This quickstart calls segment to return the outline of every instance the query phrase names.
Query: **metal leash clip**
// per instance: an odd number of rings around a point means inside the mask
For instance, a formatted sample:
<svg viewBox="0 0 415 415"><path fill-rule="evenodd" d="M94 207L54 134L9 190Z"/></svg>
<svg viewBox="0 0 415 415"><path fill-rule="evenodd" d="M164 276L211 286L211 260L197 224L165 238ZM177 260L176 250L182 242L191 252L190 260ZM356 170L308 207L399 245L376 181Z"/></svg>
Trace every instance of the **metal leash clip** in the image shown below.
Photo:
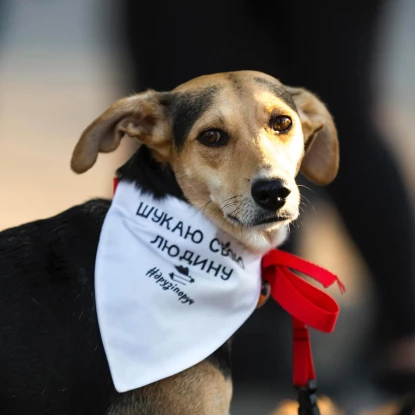
<svg viewBox="0 0 415 415"><path fill-rule="evenodd" d="M297 387L298 395L299 408L298 409L298 415L320 415L320 411L318 407L316 394L317 388L317 380L309 380L306 386L302 387Z"/></svg>

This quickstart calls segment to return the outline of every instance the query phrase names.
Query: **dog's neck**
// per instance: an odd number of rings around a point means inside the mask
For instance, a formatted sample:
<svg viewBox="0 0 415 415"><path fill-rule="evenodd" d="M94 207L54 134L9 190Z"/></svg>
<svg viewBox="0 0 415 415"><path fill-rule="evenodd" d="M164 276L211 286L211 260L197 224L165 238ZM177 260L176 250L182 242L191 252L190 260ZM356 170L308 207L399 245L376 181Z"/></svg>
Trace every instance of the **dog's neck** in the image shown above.
<svg viewBox="0 0 415 415"><path fill-rule="evenodd" d="M153 157L150 150L143 144L132 157L121 167L117 171L117 177L121 180L125 180L133 183L143 192L151 195L157 199L162 199L170 195L189 204L176 179L174 172L169 164L156 161ZM242 232L238 231L234 235L227 229L221 229L237 239L250 251L257 254L265 254L269 249L274 248L284 243L288 235L288 231L287 227L282 227L270 236L257 231L248 232L248 230ZM235 229L230 226L230 230Z"/></svg>
<svg viewBox="0 0 415 415"><path fill-rule="evenodd" d="M155 199L161 199L170 195L188 203L177 181L174 173L171 167L166 163L161 163L155 160L147 146L142 145L132 157L121 167L117 171L117 178L122 179L132 182L145 193L152 195Z"/></svg>

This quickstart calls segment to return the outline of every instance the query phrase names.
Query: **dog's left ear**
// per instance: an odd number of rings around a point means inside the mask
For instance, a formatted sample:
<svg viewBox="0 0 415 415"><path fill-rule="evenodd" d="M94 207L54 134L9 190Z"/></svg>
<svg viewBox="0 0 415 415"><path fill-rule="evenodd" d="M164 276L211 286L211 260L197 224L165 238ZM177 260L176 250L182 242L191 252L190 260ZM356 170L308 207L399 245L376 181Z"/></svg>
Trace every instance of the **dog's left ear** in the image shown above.
<svg viewBox="0 0 415 415"><path fill-rule="evenodd" d="M339 147L336 128L332 117L324 104L312 93L301 88L287 87L296 105L301 120L304 137L305 154L300 169L301 173L309 180L319 185L326 185L333 181L337 174L339 166Z"/></svg>
<svg viewBox="0 0 415 415"><path fill-rule="evenodd" d="M122 138L126 136L137 140L150 148L153 155L158 161L168 161L171 147L171 129L166 114L166 109L162 98L164 94L149 90L148 91L122 99L116 102L84 130L73 152L71 163L72 170L77 173L83 173L90 169L95 163L99 153L108 153L116 150Z"/></svg>

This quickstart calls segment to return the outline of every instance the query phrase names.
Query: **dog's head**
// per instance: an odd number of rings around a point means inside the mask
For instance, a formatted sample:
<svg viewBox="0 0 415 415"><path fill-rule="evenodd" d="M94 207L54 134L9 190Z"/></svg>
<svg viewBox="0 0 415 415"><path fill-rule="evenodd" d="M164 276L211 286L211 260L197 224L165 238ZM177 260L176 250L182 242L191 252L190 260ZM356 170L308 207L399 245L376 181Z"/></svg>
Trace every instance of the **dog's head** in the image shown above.
<svg viewBox="0 0 415 415"><path fill-rule="evenodd" d="M325 106L317 97L304 89L285 86L275 79L261 72L241 71L199 77L181 85L172 91L159 93L151 90L117 101L84 131L74 151L71 164L74 172L83 173L94 165L99 152L105 153L115 151L124 135L134 138L151 151L151 157L174 178L186 200L196 208L201 209L211 221L255 252L264 252L281 242L288 224L298 217L300 197L295 178L300 170L312 182L322 185L330 183L336 176L339 162L337 134L332 118Z"/></svg>

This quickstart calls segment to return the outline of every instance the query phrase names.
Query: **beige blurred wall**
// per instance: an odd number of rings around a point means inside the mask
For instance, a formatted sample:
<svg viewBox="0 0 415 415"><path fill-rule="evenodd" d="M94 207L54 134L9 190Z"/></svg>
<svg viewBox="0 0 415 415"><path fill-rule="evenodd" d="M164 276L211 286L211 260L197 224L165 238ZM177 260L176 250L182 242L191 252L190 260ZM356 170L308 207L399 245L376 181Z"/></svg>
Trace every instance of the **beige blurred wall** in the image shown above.
<svg viewBox="0 0 415 415"><path fill-rule="evenodd" d="M0 48L0 230L32 220L47 217L93 197L111 195L113 170L121 163L126 154L122 150L113 155L102 155L95 167L88 173L78 176L71 172L69 165L72 150L83 129L113 101L119 96L119 71L109 50L105 48L105 35L99 27L99 13L111 14L109 3L106 11L101 10L105 2L92 0L55 1L53 2L31 1L9 2L7 10L3 11L7 21Z"/></svg>

